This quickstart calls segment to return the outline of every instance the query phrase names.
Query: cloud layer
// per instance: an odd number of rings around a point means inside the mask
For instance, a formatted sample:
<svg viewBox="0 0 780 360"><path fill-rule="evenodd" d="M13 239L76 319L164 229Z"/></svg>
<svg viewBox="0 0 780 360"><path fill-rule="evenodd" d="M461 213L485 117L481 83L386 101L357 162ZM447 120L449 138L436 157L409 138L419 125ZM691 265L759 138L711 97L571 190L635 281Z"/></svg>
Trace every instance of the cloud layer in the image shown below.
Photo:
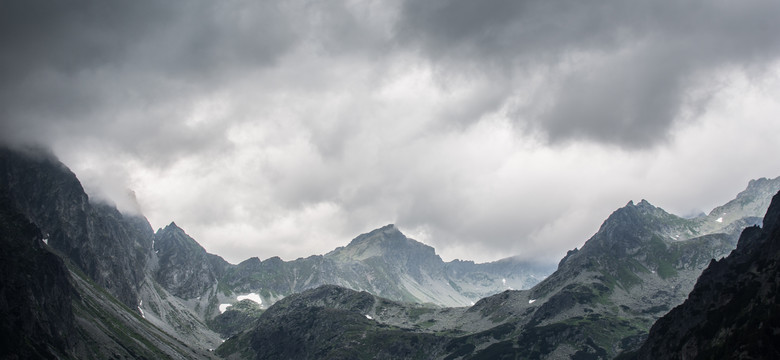
<svg viewBox="0 0 780 360"><path fill-rule="evenodd" d="M78 174L95 198L109 198L129 212L136 206L125 190L132 188L142 211L156 227L174 220L210 250L236 262L250 256L292 258L328 251L362 232L393 222L411 235L435 246L444 257L489 260L512 255L555 261L568 249L582 244L614 208L641 197L677 213L706 210L734 196L753 177L780 175L780 164L765 155L777 153L779 99L780 4L773 1L690 1L464 1L386 2L232 1L202 2L11 1L0 4L0 138L7 143L42 143L50 146Z"/></svg>

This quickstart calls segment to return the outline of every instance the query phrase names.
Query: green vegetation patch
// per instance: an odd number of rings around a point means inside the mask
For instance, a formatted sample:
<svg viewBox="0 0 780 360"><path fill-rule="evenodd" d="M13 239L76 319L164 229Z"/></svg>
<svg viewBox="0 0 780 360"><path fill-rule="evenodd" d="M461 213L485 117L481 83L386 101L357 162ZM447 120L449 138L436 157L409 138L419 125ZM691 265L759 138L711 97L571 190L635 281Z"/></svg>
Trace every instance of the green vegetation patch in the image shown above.
<svg viewBox="0 0 780 360"><path fill-rule="evenodd" d="M407 309L407 314L410 320L415 321L419 320L420 317L425 314L431 313L435 311L435 309L426 307L412 307Z"/></svg>

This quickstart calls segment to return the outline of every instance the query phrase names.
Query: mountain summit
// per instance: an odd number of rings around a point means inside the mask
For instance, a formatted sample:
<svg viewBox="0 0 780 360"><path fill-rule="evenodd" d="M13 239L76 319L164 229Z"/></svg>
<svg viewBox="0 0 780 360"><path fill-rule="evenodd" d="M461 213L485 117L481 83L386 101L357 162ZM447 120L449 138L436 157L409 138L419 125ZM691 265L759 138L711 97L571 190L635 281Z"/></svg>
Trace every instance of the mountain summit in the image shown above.
<svg viewBox="0 0 780 360"><path fill-rule="evenodd" d="M441 261L441 258L435 254L435 250L431 247L407 237L393 224L390 224L365 234L360 235L354 239L345 247L340 247L328 253L324 256L338 259L362 261L374 257L382 257L389 260L402 261L417 261L419 264L427 261Z"/></svg>

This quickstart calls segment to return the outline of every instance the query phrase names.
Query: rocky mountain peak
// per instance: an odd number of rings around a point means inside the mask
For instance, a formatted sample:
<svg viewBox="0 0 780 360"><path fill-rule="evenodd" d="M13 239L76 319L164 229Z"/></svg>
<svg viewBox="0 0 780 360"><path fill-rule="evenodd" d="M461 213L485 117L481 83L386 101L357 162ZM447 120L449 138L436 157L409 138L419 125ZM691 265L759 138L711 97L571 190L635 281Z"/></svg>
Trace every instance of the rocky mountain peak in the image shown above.
<svg viewBox="0 0 780 360"><path fill-rule="evenodd" d="M172 221L167 227L158 230L155 234L154 248L158 258L158 268L155 275L156 280L175 295L186 299L199 296L209 289L216 280L226 263L222 258L210 254L184 231Z"/></svg>
<svg viewBox="0 0 780 360"><path fill-rule="evenodd" d="M583 250L587 250L588 247L597 244L608 246L612 246L615 242L638 241L647 237L651 229L656 230L655 228L660 226L669 227L679 218L666 212L662 209L654 206L644 199L635 205L631 201L625 206L614 211L602 224L599 230L590 241L583 246ZM603 242L609 240L609 245Z"/></svg>
<svg viewBox="0 0 780 360"><path fill-rule="evenodd" d="M413 258L420 260L435 258L441 263L441 259L435 254L435 250L431 247L422 243L407 237L393 224L390 224L361 235L352 240L346 247L340 247L329 253L325 256L361 261L374 257L381 257L386 259Z"/></svg>
<svg viewBox="0 0 780 360"><path fill-rule="evenodd" d="M160 258L164 257L175 248L176 251L199 252L206 252L195 240L190 237L181 229L176 226L172 223L164 228L160 228L155 234L154 250L158 252Z"/></svg>
<svg viewBox="0 0 780 360"><path fill-rule="evenodd" d="M382 242L396 240L406 239L406 236L393 224L389 224L380 228L373 230L368 233L362 234L352 240L348 246L351 246L367 242Z"/></svg>
<svg viewBox="0 0 780 360"><path fill-rule="evenodd" d="M169 230L174 231L172 230L177 230L184 231L174 222L176 221L172 221L170 224L165 227L165 230ZM160 230L159 228L158 231Z"/></svg>

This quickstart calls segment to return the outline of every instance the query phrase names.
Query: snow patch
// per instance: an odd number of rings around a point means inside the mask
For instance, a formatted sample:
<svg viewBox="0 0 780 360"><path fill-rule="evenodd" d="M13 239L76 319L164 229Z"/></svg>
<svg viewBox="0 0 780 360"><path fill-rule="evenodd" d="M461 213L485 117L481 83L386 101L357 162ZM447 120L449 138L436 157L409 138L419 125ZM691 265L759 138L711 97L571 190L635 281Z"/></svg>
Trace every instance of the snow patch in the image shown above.
<svg viewBox="0 0 780 360"><path fill-rule="evenodd" d="M723 218L721 217L720 217L714 221L721 223L723 222Z"/></svg>
<svg viewBox="0 0 780 360"><path fill-rule="evenodd" d="M138 309L143 319L144 318L145 320L145 315L142 309L142 302L144 301L140 300L138 307Z"/></svg>
<svg viewBox="0 0 780 360"><path fill-rule="evenodd" d="M247 295L241 295L237 296L237 301L248 300L250 300L256 302L257 304L262 305L262 300L261 298L258 294L254 293L250 293Z"/></svg>
<svg viewBox="0 0 780 360"><path fill-rule="evenodd" d="M476 304L472 301L470 302L472 306Z"/></svg>
<svg viewBox="0 0 780 360"><path fill-rule="evenodd" d="M370 315L366 314L365 317L370 320L374 320L373 319Z"/></svg>
<svg viewBox="0 0 780 360"><path fill-rule="evenodd" d="M502 280L503 285L506 285L506 280L504 277Z"/></svg>
<svg viewBox="0 0 780 360"><path fill-rule="evenodd" d="M530 304L534 303L536 300L537 299L531 299L527 302Z"/></svg>
<svg viewBox="0 0 780 360"><path fill-rule="evenodd" d="M221 304L220 303L219 308L220 313L224 313L227 309L228 308L232 306L232 304Z"/></svg>

